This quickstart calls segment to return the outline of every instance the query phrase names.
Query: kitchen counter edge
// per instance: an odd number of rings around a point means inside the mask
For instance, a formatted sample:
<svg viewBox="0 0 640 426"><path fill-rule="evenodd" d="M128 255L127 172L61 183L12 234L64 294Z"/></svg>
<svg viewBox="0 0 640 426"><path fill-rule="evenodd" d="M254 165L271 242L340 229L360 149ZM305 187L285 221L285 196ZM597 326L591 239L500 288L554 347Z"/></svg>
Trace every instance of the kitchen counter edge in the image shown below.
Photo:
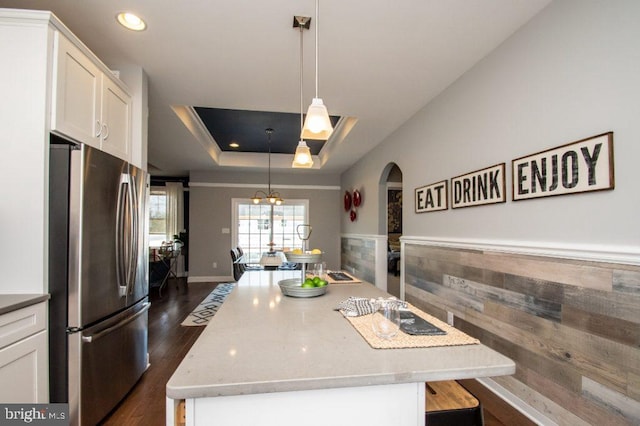
<svg viewBox="0 0 640 426"><path fill-rule="evenodd" d="M0 294L0 316L26 307L51 299L49 294Z"/></svg>

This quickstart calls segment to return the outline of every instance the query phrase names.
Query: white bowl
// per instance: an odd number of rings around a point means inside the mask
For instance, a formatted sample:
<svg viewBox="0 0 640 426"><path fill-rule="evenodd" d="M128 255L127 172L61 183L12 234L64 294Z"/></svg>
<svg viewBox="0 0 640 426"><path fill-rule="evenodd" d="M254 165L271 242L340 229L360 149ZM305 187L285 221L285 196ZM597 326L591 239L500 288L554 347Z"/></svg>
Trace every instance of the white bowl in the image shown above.
<svg viewBox="0 0 640 426"><path fill-rule="evenodd" d="M288 262L299 263L317 263L321 261L322 257L321 253L317 254L309 253L300 253L298 254L290 252L284 252Z"/></svg>

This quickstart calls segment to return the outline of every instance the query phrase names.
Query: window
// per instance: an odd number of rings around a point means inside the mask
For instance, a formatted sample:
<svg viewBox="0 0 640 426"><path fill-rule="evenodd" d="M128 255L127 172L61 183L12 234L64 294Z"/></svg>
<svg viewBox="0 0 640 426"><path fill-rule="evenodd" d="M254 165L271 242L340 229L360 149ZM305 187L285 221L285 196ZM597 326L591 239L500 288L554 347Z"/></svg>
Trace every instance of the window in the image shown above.
<svg viewBox="0 0 640 426"><path fill-rule="evenodd" d="M234 233L232 237L235 245L239 246L243 249L244 253L257 263L262 253L270 249L269 243L273 242L275 250L291 250L295 248L302 248L302 241L297 235L297 225L308 223L308 200L286 200L286 204L278 206L267 204L253 204L251 200L239 199L233 199L233 206Z"/></svg>
<svg viewBox="0 0 640 426"><path fill-rule="evenodd" d="M154 247L159 247L162 242L166 240L167 230L167 197L164 188L151 189L149 201L149 246Z"/></svg>
<svg viewBox="0 0 640 426"><path fill-rule="evenodd" d="M182 182L171 182L167 181L164 186L152 186L150 190L149 201L149 247L160 247L163 241L169 242L174 240L178 236L180 232L185 232L183 214L184 216L184 203L183 186Z"/></svg>

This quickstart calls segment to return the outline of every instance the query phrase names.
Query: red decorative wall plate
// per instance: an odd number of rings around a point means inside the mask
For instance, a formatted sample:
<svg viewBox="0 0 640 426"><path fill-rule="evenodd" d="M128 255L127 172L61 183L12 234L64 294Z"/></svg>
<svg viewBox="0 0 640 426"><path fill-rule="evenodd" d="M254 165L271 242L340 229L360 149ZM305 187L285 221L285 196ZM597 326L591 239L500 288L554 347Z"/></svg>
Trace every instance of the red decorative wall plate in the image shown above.
<svg viewBox="0 0 640 426"><path fill-rule="evenodd" d="M356 189L353 193L353 204L355 207L359 207L360 206L362 202L362 198L360 192L357 190Z"/></svg>
<svg viewBox="0 0 640 426"><path fill-rule="evenodd" d="M349 211L351 208L352 204L352 200L351 195L349 191L346 191L344 197L344 207L345 211Z"/></svg>
<svg viewBox="0 0 640 426"><path fill-rule="evenodd" d="M356 220L357 216L357 214L355 210L351 210L350 215L350 219L352 222Z"/></svg>

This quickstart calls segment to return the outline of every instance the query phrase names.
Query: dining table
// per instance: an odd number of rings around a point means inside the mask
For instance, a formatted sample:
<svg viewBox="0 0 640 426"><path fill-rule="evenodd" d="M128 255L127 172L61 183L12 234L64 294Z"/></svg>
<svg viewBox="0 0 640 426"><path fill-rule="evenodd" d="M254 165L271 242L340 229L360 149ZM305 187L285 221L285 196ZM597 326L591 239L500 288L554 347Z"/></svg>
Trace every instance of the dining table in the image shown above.
<svg viewBox="0 0 640 426"><path fill-rule="evenodd" d="M387 346L379 348L366 338L368 327L367 317L349 318L339 309L350 297L365 300L391 296L367 282L332 283L317 297L292 297L284 295L279 284L301 277L301 271L276 271L245 273L184 358L166 385L167 425L177 424L178 416L184 416L187 425L228 425L249 424L272 425L425 425L425 382L432 381L488 377L515 374L515 362L451 326L449 333L459 333L467 343L425 347L403 346L401 333L384 342Z"/></svg>

